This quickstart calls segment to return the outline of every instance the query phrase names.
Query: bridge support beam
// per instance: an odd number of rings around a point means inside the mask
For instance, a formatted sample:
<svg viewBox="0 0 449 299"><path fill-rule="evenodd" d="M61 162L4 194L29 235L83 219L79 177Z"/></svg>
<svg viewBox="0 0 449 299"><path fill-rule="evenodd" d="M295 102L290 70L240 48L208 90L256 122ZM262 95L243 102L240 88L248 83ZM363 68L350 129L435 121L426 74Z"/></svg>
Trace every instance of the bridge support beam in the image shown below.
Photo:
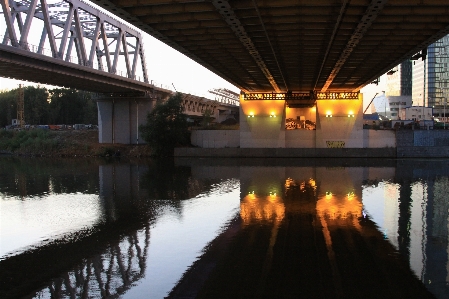
<svg viewBox="0 0 449 299"><path fill-rule="evenodd" d="M339 93L321 93L311 94L309 99L300 94L242 94L240 101L240 148L364 148L363 116L362 109L363 98L360 93L346 92Z"/></svg>
<svg viewBox="0 0 449 299"><path fill-rule="evenodd" d="M150 98L105 98L97 100L98 114L99 138L99 143L124 144L145 144L144 140L140 137L139 126L145 123L146 121L147 114L153 109L154 103Z"/></svg>

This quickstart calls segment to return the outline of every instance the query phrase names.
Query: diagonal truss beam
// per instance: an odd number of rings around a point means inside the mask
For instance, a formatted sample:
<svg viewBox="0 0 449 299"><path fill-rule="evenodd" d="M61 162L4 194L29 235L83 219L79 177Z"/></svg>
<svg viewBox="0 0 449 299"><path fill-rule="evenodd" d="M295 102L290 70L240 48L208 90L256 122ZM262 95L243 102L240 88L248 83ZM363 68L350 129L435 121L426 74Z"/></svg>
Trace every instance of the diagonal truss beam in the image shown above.
<svg viewBox="0 0 449 299"><path fill-rule="evenodd" d="M142 76L144 82L149 83L144 56L141 33L80 0L62 0L58 1L38 0L0 0L2 12L6 25L4 37L1 43L5 45L71 62L110 73L121 75L134 79ZM40 30L41 34L37 45L32 45L29 41L36 38L30 34L36 30ZM137 76L139 57L141 75ZM43 22L32 22L37 19ZM125 68L124 72L117 69ZM21 19L25 15L25 22ZM44 48L49 47L50 52ZM107 66L106 70L103 65Z"/></svg>
<svg viewBox="0 0 449 299"><path fill-rule="evenodd" d="M352 52L363 37L387 2L389 0L372 0L366 11L349 40L345 48L342 52L339 58L333 68L324 85L320 91L325 93L341 69L345 64Z"/></svg>
<svg viewBox="0 0 449 299"><path fill-rule="evenodd" d="M316 80L314 85L313 90L315 90L319 80L326 61L334 41L336 34L337 36L337 31L340 26L341 22L342 19L347 7L349 0L344 0L340 9L339 15L330 38L329 41L328 46L324 55Z"/></svg>
<svg viewBox="0 0 449 299"><path fill-rule="evenodd" d="M25 23L22 29L20 43L21 44L23 45L27 43L28 34L31 26L32 19L33 19L38 0L32 0L30 3L29 9L28 9L26 18Z"/></svg>
<svg viewBox="0 0 449 299"><path fill-rule="evenodd" d="M13 26L14 20L11 14L11 8L10 10L9 0L2 0L1 3L4 17L5 17L6 24L7 28L7 32L11 41L11 43L14 47L18 47L18 43L15 31ZM6 35L5 33L5 37L6 39Z"/></svg>
<svg viewBox="0 0 449 299"><path fill-rule="evenodd" d="M253 57L256 63L263 73L273 88L277 93L281 92L274 78L254 44L241 23L227 0L212 0L212 3L220 14L236 35L247 50L249 54Z"/></svg>
<svg viewBox="0 0 449 299"><path fill-rule="evenodd" d="M53 34L53 29L50 18L50 14L48 8L48 4L47 6L46 0L40 0L42 13L43 13L43 17L45 26L49 40L51 50L53 57L57 58L57 51L54 33Z"/></svg>

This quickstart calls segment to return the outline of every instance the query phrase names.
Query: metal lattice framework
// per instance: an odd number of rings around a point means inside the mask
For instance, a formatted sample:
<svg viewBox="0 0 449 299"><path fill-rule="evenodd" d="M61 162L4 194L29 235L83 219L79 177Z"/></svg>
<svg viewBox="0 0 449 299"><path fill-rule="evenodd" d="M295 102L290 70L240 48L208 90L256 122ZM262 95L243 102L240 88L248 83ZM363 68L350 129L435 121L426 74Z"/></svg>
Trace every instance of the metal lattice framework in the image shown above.
<svg viewBox="0 0 449 299"><path fill-rule="evenodd" d="M112 244L102 253L84 260L72 270L62 274L57 278L52 279L47 286L37 291L33 297L42 298L118 298L133 286L138 281L144 277L147 261L150 237L150 228L146 226L143 230L136 232L124 237L116 244Z"/></svg>
<svg viewBox="0 0 449 299"><path fill-rule="evenodd" d="M215 101L218 101L219 103L232 105L234 106L238 106L239 104L239 94L224 88L215 88L217 89L212 89L208 92L215 95Z"/></svg>
<svg viewBox="0 0 449 299"><path fill-rule="evenodd" d="M449 1L439 0L414 1L396 0L338 0L212 0L208 1L148 0L131 1L125 0L95 0L96 4L116 15L124 18L129 22L211 70L247 93L254 92L333 92L358 91L395 66L401 63L439 39L449 33Z"/></svg>
<svg viewBox="0 0 449 299"><path fill-rule="evenodd" d="M16 1L0 0L4 19L6 24L6 29L3 37L2 44L7 45L69 62L119 75L148 83L148 79L141 34L136 30L101 12L97 9L79 0L59 0L55 1L47 0L22 0ZM31 39L36 40L35 33L37 29L41 34L36 45ZM119 71L119 65L124 65L125 71ZM142 76L138 76L138 69ZM140 66L138 63L140 57Z"/></svg>

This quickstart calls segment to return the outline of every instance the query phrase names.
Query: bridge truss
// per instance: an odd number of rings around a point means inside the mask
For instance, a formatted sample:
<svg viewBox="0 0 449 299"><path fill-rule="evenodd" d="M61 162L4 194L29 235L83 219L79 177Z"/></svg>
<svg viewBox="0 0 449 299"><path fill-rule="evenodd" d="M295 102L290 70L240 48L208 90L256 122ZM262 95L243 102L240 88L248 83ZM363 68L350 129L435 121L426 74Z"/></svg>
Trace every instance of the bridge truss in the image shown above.
<svg viewBox="0 0 449 299"><path fill-rule="evenodd" d="M6 29L1 44L48 56L69 62L148 83L148 78L145 60L144 49L140 32L120 22L90 5L78 0L0 0L3 15ZM124 65L124 72L118 69Z"/></svg>
<svg viewBox="0 0 449 299"><path fill-rule="evenodd" d="M118 298L144 277L147 263L150 238L150 228L147 226L142 229L125 236L119 241L115 243L111 243L103 253L85 259L71 270L49 281L47 285L30 295L30 297L37 298Z"/></svg>

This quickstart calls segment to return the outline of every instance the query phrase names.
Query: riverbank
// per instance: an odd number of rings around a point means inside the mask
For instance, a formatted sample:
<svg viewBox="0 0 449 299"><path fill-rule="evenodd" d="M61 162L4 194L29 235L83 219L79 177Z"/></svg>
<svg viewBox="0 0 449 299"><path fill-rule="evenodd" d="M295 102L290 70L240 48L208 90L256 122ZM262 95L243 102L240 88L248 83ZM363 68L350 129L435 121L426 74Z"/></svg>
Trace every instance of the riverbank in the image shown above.
<svg viewBox="0 0 449 299"><path fill-rule="evenodd" d="M32 131L0 131L0 154L4 154L24 156L61 157L78 157L113 156L140 157L151 156L151 147L147 145L100 144L98 141L98 130L77 130L55 131L34 130Z"/></svg>

